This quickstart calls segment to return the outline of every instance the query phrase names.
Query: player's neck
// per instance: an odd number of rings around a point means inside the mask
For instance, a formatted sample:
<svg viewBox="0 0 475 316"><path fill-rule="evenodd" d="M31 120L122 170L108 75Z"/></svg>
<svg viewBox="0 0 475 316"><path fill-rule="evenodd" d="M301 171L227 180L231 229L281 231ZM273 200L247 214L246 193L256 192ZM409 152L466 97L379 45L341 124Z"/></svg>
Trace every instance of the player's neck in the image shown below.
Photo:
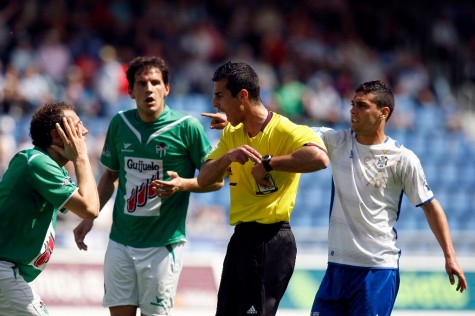
<svg viewBox="0 0 475 316"><path fill-rule="evenodd" d="M245 129L249 137L253 137L257 135L260 131L264 131L263 130L268 123L271 117L272 117L272 113L269 111L262 105L257 108L255 112L250 115L247 120L244 124Z"/></svg>
<svg viewBox="0 0 475 316"><path fill-rule="evenodd" d="M387 137L384 132L380 133L375 133L366 135L361 133L357 134L356 135L356 139L359 144L366 145L375 145L384 143L386 141Z"/></svg>
<svg viewBox="0 0 475 316"><path fill-rule="evenodd" d="M68 161L67 159L62 156L56 151L51 147L47 147L46 151L53 160L60 166L64 166Z"/></svg>

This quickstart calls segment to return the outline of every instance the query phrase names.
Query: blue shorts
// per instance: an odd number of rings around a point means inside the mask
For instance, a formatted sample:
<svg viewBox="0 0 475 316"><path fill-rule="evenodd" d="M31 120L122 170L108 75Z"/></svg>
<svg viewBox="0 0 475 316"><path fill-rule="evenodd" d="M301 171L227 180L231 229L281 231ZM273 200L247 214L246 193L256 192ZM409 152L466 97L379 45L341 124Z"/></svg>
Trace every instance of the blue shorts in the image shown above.
<svg viewBox="0 0 475 316"><path fill-rule="evenodd" d="M342 265L329 263L326 273L318 290L311 311L311 316L347 316L351 315L358 316L389 316L393 308L399 287L399 269L366 268Z"/></svg>

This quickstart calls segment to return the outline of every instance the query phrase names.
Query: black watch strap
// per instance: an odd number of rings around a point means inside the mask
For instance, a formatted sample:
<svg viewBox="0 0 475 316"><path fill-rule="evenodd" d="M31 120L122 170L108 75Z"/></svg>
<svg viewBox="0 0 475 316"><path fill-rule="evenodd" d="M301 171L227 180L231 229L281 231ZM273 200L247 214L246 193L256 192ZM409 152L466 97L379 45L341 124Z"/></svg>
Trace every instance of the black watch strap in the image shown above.
<svg viewBox="0 0 475 316"><path fill-rule="evenodd" d="M262 157L262 163L266 171L270 171L274 169L270 166L270 162L272 157L271 155L266 155Z"/></svg>

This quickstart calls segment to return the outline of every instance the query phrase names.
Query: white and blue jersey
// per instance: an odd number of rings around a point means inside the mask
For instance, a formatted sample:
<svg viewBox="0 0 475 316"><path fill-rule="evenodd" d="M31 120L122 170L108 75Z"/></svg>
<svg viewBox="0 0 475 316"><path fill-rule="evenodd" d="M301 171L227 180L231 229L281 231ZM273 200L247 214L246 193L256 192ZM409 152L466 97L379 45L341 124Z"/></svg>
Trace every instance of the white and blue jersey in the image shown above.
<svg viewBox="0 0 475 316"><path fill-rule="evenodd" d="M362 145L357 142L354 134L351 130L339 131L327 128L313 128L322 138L328 151L329 158L332 164L333 184L328 243L328 262L352 266L374 268L398 268L398 262L400 251L396 244L397 235L394 227L399 215L403 192L414 206L420 206L432 200L434 196L427 183L420 161L416 155L410 150L388 137L384 143L375 145Z"/></svg>

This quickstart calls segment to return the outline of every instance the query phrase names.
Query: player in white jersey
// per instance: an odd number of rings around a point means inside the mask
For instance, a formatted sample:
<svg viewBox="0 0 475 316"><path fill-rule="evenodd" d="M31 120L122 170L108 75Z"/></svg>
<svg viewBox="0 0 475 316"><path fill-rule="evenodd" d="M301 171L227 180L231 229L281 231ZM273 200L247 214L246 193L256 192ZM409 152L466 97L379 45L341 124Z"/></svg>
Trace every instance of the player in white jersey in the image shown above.
<svg viewBox="0 0 475 316"><path fill-rule="evenodd" d="M47 309L36 292L27 284L32 281L43 271L51 257L55 244L55 229L58 211L65 212L66 208L82 218L95 218L99 212L99 201L94 176L89 162L84 137L88 131L82 124L71 105L61 102L42 105L33 115L30 126L30 134L35 148L22 150L14 156L0 182L0 315L48 315ZM73 182L64 166L69 160L73 163L77 179L77 185Z"/></svg>
<svg viewBox="0 0 475 316"><path fill-rule="evenodd" d="M200 168L211 148L203 127L197 119L171 109L164 102L170 90L168 67L163 59L156 57L136 57L129 65L127 75L130 96L135 99L137 108L116 114L110 122L100 162L107 168L98 185L101 207L110 199L115 189L117 189L113 212L113 222L104 264L105 276L105 287L104 306L108 307L112 316L135 316L138 306L142 315L170 315L181 269L183 245L186 240L185 225L190 192L206 192L219 189L223 183L215 183L201 190L194 177L195 171ZM88 250L83 240L92 227L92 221L82 221L74 231L76 243L80 249ZM158 181L169 184L159 185Z"/></svg>
<svg viewBox="0 0 475 316"><path fill-rule="evenodd" d="M401 200L404 192L414 206L422 208L429 224L444 253L446 270L451 284L455 283L455 275L458 279L456 290L462 292L467 288L465 276L457 261L446 217L442 207L436 199L427 182L419 159L414 153L386 135L385 126L394 109L394 99L391 90L379 81L373 81L362 84L358 87L352 100L351 119L351 130L337 131L326 128L314 128L324 141L332 165L333 183L328 242L328 268L316 295L312 309L311 316L339 316L352 315L359 316L390 315L395 301L399 286L399 269L398 265L400 250L396 244L397 235L394 227L399 216Z"/></svg>

